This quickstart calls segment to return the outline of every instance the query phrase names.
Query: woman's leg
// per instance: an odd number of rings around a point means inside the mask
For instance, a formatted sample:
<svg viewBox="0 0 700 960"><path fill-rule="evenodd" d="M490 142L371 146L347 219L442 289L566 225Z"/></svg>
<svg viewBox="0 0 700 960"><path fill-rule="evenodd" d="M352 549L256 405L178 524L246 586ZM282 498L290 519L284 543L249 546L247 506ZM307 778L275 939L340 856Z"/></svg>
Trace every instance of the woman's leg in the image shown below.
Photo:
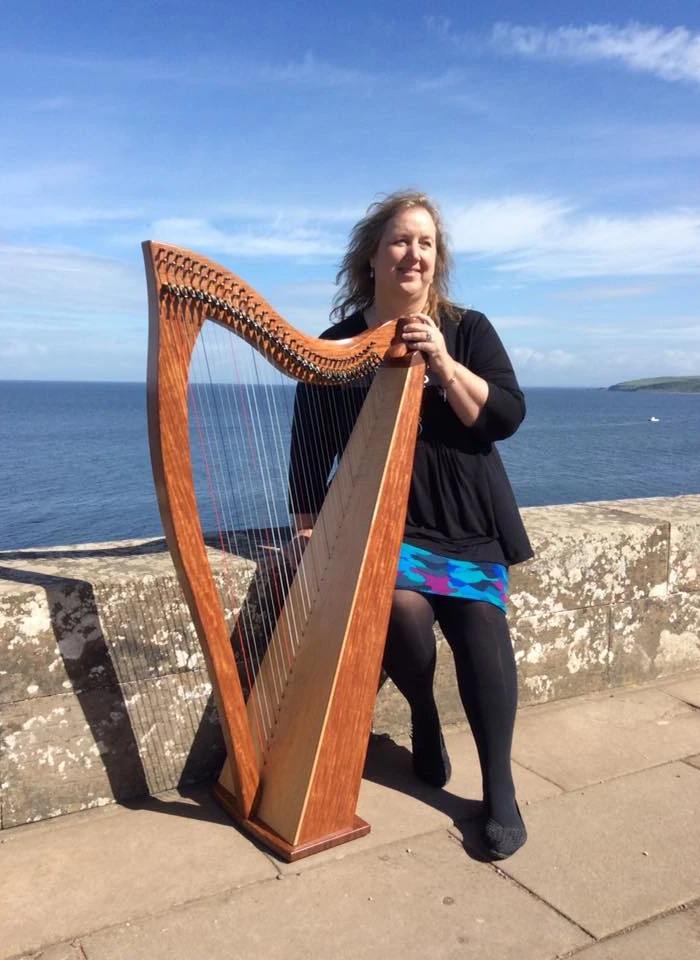
<svg viewBox="0 0 700 960"><path fill-rule="evenodd" d="M484 799L489 817L506 829L523 827L517 806L511 768L511 750L517 703L517 678L515 660L506 618L499 608L485 601L473 601L456 598L439 597L435 606L438 621L454 655L459 691L475 740L482 770Z"/></svg>
<svg viewBox="0 0 700 960"><path fill-rule="evenodd" d="M435 617L430 597L410 590L395 590L383 662L385 671L408 701L411 710L414 771L421 779L434 786L443 786L450 777L450 766L441 733L438 713L433 691L436 651L433 629Z"/></svg>

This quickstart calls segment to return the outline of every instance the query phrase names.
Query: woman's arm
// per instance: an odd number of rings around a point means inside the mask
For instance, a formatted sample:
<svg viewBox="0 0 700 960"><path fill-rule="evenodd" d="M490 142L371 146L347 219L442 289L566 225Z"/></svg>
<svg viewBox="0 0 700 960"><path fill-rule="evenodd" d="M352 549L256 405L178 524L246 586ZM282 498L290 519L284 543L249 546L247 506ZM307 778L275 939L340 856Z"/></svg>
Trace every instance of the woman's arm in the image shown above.
<svg viewBox="0 0 700 960"><path fill-rule="evenodd" d="M469 366L457 361L448 351L444 336L431 317L420 314L405 326L404 339L412 349L420 349L425 355L431 370L437 377L454 412L466 426L474 429L488 441L504 439L513 434L525 416L525 403L508 356L496 332L485 316L477 313L470 333Z"/></svg>
<svg viewBox="0 0 700 960"><path fill-rule="evenodd" d="M452 408L459 418L465 425L470 427L474 425L488 401L490 387L487 381L446 354L439 362L430 362L430 369L435 373L439 380L445 396Z"/></svg>

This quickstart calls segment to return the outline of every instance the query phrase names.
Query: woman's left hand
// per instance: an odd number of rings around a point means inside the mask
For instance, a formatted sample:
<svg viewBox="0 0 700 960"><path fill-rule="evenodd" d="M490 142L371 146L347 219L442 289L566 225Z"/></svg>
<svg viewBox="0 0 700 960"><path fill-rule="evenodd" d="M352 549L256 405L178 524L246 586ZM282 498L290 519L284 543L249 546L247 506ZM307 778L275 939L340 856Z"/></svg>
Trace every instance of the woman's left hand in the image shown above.
<svg viewBox="0 0 700 960"><path fill-rule="evenodd" d="M423 314L414 314L409 317L403 331L402 338L407 347L411 350L420 350L424 355L430 367L436 371L448 366L450 362L444 338L439 328L430 316Z"/></svg>

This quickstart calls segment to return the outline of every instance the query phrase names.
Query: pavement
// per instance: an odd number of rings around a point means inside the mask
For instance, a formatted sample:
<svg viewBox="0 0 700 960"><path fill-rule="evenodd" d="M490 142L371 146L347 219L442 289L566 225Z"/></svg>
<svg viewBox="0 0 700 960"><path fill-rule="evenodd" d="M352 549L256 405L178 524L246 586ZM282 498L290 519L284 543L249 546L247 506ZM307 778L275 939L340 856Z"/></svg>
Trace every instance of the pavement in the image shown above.
<svg viewBox="0 0 700 960"><path fill-rule="evenodd" d="M478 764L467 728L445 731L455 773L444 790L425 788L412 778L407 745L382 737L373 737L357 812L373 825L369 836L288 866L240 834L202 788L189 793L167 793L134 806L110 806L4 831L0 834L0 957L57 960L250 960L445 958L506 960L697 960L700 955L700 674L648 686L620 689L520 710L513 753L518 796L530 835L527 845L507 861L489 862L480 840L482 821Z"/></svg>

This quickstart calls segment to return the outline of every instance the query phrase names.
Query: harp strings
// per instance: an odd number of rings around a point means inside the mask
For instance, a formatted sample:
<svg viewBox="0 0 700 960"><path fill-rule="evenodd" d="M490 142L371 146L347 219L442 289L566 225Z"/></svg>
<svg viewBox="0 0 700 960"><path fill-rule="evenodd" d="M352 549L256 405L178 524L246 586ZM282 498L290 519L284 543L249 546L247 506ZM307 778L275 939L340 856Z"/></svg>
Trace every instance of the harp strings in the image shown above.
<svg viewBox="0 0 700 960"><path fill-rule="evenodd" d="M204 425L198 432L200 458L207 478L206 495L198 497L205 527L212 522L219 548L224 606L231 612L238 611L232 638L244 688L250 690L260 667L263 652L259 638L268 634L274 617L274 599L268 590L258 591L259 603L255 611L245 600L245 584L240 583L238 556L269 566L279 548L279 509L271 495L271 472L267 456L270 444L270 424L261 425L261 408L250 368L244 380L237 354L238 341L212 324L206 322L193 353L190 378L192 404L196 421ZM276 650L271 689L260 688L251 711L251 725L257 740L264 743L274 714L274 704L281 695L287 667Z"/></svg>
<svg viewBox="0 0 700 960"><path fill-rule="evenodd" d="M192 355L188 388L193 466L203 530L212 533L219 553L216 564L225 609L239 611L231 635L244 689L247 693L250 724L259 755L264 756L274 732L278 712L309 613L322 587L323 566L333 546L333 532L318 523L312 545L298 569L295 591L289 592L293 576L283 551L289 535L296 534L287 501L290 429L293 415L295 383L279 374L258 353L218 324L205 322ZM310 390L310 423L299 482L310 492L315 464L320 463L323 431L331 431L333 446L341 449L347 439L347 426L354 421L364 396L363 390L335 388L336 401L328 406L325 386ZM251 589L245 597L237 559L241 555L258 564ZM337 490L338 510L343 511L343 490ZM190 309L186 311L189 323L197 322Z"/></svg>
<svg viewBox="0 0 700 960"><path fill-rule="evenodd" d="M223 385L217 385L213 369L217 351L207 348L206 337L213 325L204 323L205 336L196 341L190 364L187 395L191 439L190 448L201 524L208 548L215 546L218 550L209 549L210 563L224 600L224 609L235 610L238 604L233 556L251 554L252 542L249 533L234 523L234 503L222 465L226 463L223 453L228 451L228 461L234 455L233 466L236 473L240 474L240 468L235 469L235 448L227 448L228 439L221 399ZM179 315L185 330L180 345L185 360L187 349L185 344L194 341L201 323L195 305L179 307ZM244 683L246 674L250 684L254 661L249 639L248 646L239 659ZM262 718L257 714L252 717L252 735L260 739ZM239 484L238 497L247 498L247 489L245 482ZM247 630L245 638L253 635Z"/></svg>

